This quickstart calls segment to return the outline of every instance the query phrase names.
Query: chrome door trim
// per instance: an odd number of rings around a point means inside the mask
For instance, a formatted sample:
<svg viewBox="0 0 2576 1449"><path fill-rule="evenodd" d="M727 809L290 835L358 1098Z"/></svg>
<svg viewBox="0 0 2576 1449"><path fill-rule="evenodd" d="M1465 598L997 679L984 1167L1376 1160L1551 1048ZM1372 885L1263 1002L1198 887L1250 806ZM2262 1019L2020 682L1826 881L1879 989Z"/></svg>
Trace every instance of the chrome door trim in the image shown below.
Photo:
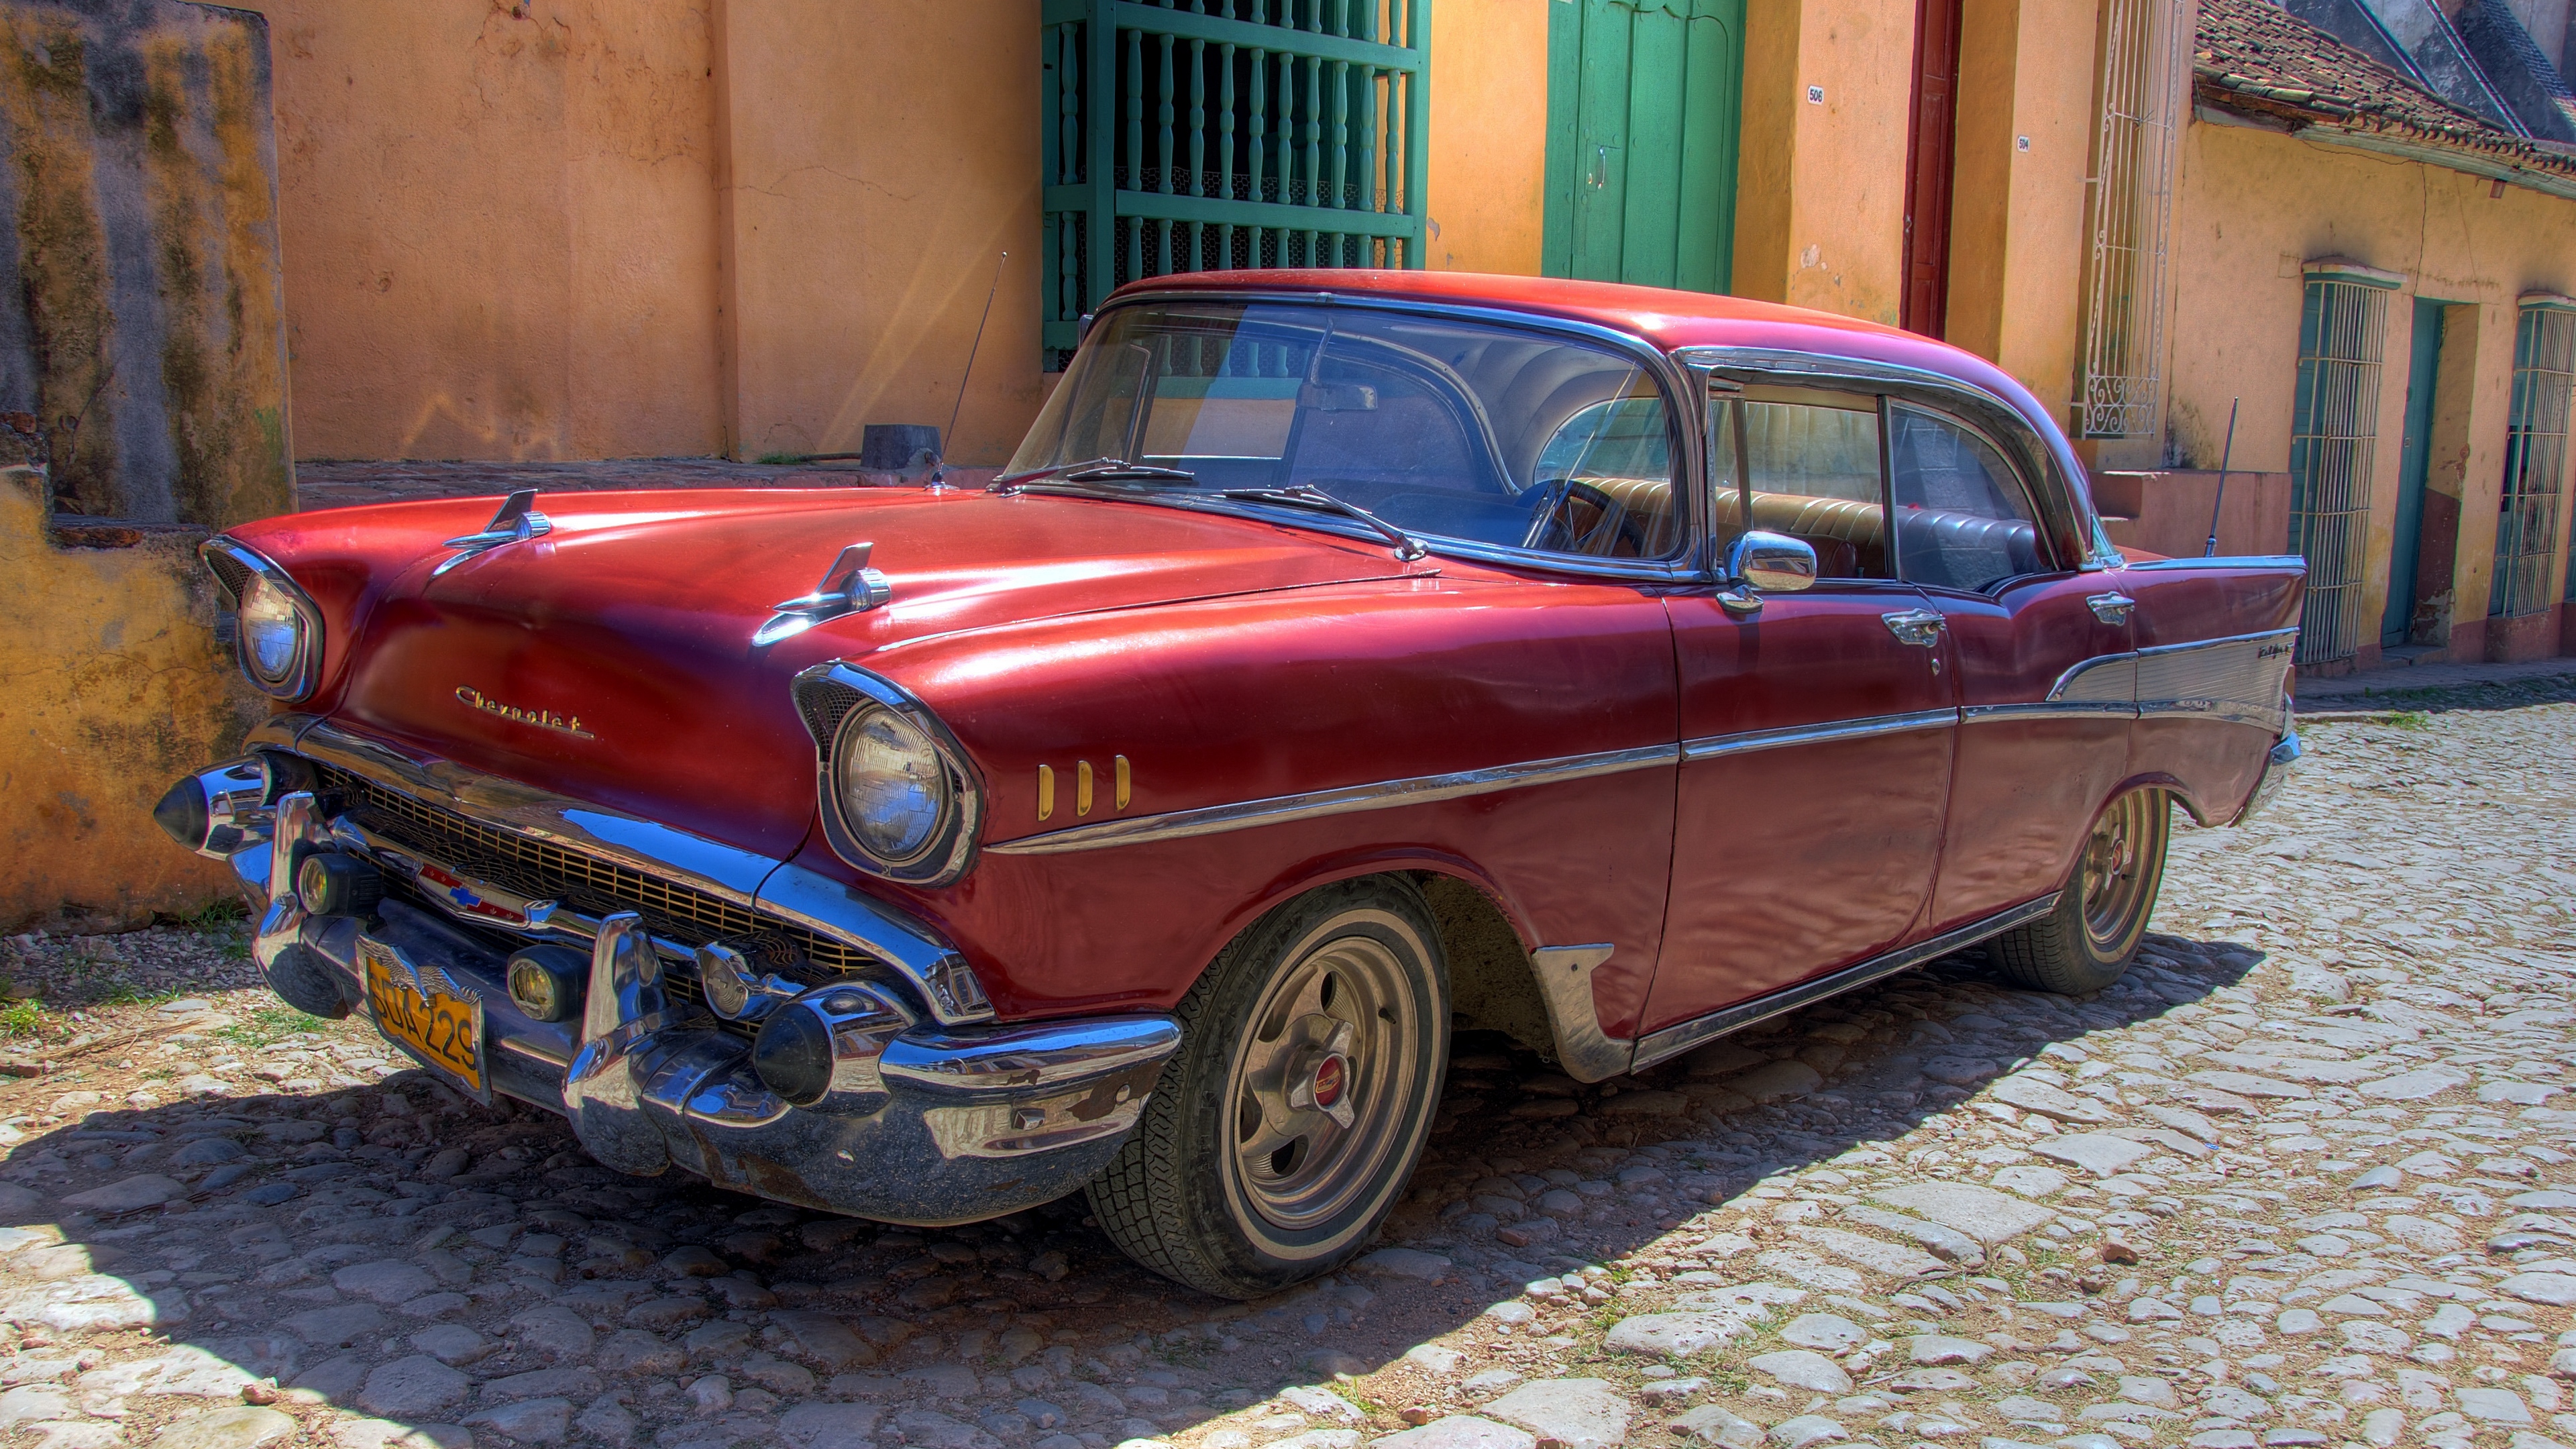
<svg viewBox="0 0 2576 1449"><path fill-rule="evenodd" d="M1567 782L1677 763L1679 747L1667 744L1540 760L1452 773L1393 780L1110 821L984 845L987 855L1042 855L1184 839L1344 814L1437 802L1526 787Z"/></svg>
<svg viewBox="0 0 2576 1449"><path fill-rule="evenodd" d="M903 909L804 867L457 764L407 751L312 717L280 717L252 731L249 743L285 749L347 770L386 788L419 798L487 826L536 839L696 889L758 914L791 921L883 961L910 981L943 1025L989 1020L994 1012L971 967L954 947ZM581 935L574 913L563 912L557 924Z"/></svg>
<svg viewBox="0 0 2576 1449"><path fill-rule="evenodd" d="M2294 568L2304 572L2308 564L2303 555L2254 555L2164 559L2128 562L2125 566L2130 571L2167 571L2212 568L2237 569L2275 569Z"/></svg>
<svg viewBox="0 0 2576 1449"><path fill-rule="evenodd" d="M1630 1071L1640 1071L1722 1035L1911 968L1989 938L2056 909L2058 893L2051 894L1939 935L1803 982L1678 1023L1638 1039Z"/></svg>
<svg viewBox="0 0 2576 1449"><path fill-rule="evenodd" d="M1683 743L1682 759L1691 762L1787 747L1896 734L1956 725L1960 712L1953 708L1860 718L1826 723L1696 738Z"/></svg>

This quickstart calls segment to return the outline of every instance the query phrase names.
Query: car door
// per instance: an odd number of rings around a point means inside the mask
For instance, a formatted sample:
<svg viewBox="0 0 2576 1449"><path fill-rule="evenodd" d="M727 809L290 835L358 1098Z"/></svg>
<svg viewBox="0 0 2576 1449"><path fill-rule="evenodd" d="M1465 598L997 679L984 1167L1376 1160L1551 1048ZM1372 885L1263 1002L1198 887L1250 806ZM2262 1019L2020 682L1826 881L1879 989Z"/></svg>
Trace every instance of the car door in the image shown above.
<svg viewBox="0 0 2576 1449"><path fill-rule="evenodd" d="M2058 559L2036 502L2038 486L1983 429L1961 416L1891 399L1886 412L1898 573L1944 616L1957 661L1955 680L1961 712L1956 763L1931 922L1935 933L1967 926L2047 895L2065 884L2094 817L2126 775L2134 705L2124 668L2133 646L2130 599L2107 571L2080 572Z"/></svg>
<svg viewBox="0 0 2576 1449"><path fill-rule="evenodd" d="M1758 385L1711 403L1712 532L1721 542L1750 526L1801 538L1817 551L1820 576L1809 591L1763 595L1757 612L1730 609L1717 584L1668 596L1677 654L1682 759L1664 951L1650 998L1641 1060L1680 1049L1726 1021L1711 1014L1890 950L1916 935L1934 878L1949 787L1956 717L1947 634L1923 593L1896 577L1888 541L1879 402L1868 395Z"/></svg>

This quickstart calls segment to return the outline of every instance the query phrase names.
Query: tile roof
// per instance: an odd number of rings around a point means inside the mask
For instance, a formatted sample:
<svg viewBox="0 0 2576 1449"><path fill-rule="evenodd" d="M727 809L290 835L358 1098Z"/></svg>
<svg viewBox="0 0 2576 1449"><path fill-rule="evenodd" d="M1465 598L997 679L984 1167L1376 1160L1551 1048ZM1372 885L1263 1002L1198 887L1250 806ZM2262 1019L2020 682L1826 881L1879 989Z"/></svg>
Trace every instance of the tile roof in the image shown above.
<svg viewBox="0 0 2576 1449"><path fill-rule="evenodd" d="M2331 35L2264 0L2201 0L2195 46L2195 97L2201 104L2296 132L2319 129L2397 145L2405 150L2449 152L2484 162L2471 168L2484 175L2506 170L2546 176L2548 190L2561 191L2576 181L2576 152L2517 136L2434 96Z"/></svg>

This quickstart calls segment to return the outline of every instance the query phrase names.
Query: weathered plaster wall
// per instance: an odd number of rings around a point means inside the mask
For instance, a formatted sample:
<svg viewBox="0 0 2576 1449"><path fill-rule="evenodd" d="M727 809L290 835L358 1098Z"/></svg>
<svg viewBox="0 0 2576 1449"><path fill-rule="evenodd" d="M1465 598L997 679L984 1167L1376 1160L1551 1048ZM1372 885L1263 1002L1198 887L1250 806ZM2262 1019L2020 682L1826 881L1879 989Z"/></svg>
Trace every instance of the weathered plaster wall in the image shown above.
<svg viewBox="0 0 2576 1449"><path fill-rule="evenodd" d="M839 0L720 0L717 66L731 168L722 265L734 299L725 320L736 372L730 395L737 455L856 451L867 422L948 423L1001 251L1011 252L949 456L961 464L1003 462L1039 406L1037 25L1031 8L1014 0L954 0L938 6L852 6Z"/></svg>
<svg viewBox="0 0 2576 1449"><path fill-rule="evenodd" d="M2189 467L2213 467L2219 459L2231 397L2242 397L2233 465L2274 472L2288 468L2304 260L2337 256L2407 276L2388 309L2363 618L2372 639L2385 604L2414 296L2457 304L2446 343L2431 489L2458 497L2461 523L2453 568L2455 658L2482 658L2503 456L2517 297L2526 290L2576 292L2576 203L2510 185L2493 197L2489 180L2414 162L2322 147L2268 131L2197 121L2186 129L2176 232L2174 360L2168 416L2169 451ZM2475 358L2473 372L2452 366L2455 355ZM2474 345L2460 345L2474 320Z"/></svg>
<svg viewBox="0 0 2576 1449"><path fill-rule="evenodd" d="M479 4L351 5L342 0L248 0L269 17L275 52L277 130L300 453L305 457L542 458L715 454L724 444L719 392L715 126L709 4L574 0Z"/></svg>
<svg viewBox="0 0 2576 1449"><path fill-rule="evenodd" d="M141 542L125 548L61 548L48 539L45 475L34 467L0 467L0 680L0 881L0 933L53 923L97 929L142 923L158 912L187 914L233 892L229 870L176 848L150 819L150 808L174 778L237 752L245 730L268 712L213 640L213 589L193 557L201 531L175 527L146 530Z"/></svg>
<svg viewBox="0 0 2576 1449"><path fill-rule="evenodd" d="M56 506L69 513L220 525L293 507L267 35L257 15L165 0L6 0L0 9L0 262L17 284L0 303L0 411L32 414L51 441Z"/></svg>
<svg viewBox="0 0 2576 1449"><path fill-rule="evenodd" d="M1748 9L1733 292L1893 324L1900 318L1905 170L1915 5L1909 0L1749 0ZM1809 87L1822 87L1822 100L1811 101Z"/></svg>
<svg viewBox="0 0 2576 1449"><path fill-rule="evenodd" d="M1549 9L1560 0L1443 0L1433 6L1427 261L1433 269L1531 275L1541 270L1546 142Z"/></svg>
<svg viewBox="0 0 2576 1449"><path fill-rule="evenodd" d="M2093 66L2067 60L2095 54L2098 6L2087 0L1964 0L1947 339L1996 363L2065 417L2073 392L2080 333L2087 172L2093 133Z"/></svg>

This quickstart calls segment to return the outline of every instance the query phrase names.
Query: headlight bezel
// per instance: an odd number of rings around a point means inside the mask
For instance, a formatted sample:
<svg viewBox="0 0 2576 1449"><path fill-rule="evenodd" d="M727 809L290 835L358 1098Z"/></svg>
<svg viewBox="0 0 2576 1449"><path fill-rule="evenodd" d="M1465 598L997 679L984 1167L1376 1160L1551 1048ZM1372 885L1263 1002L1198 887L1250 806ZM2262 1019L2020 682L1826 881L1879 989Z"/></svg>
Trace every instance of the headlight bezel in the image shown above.
<svg viewBox="0 0 2576 1449"><path fill-rule="evenodd" d="M224 616L219 634L230 639L241 675L260 693L290 703L308 698L319 685L326 637L321 612L304 590L277 563L226 535L218 535L200 546L200 556L216 581ZM242 616L257 590L271 593L286 604L296 632L284 669L272 673L256 667L250 635Z"/></svg>
<svg viewBox="0 0 2576 1449"><path fill-rule="evenodd" d="M791 692L815 745L818 806L827 842L839 858L866 874L899 884L932 888L951 884L971 870L980 838L986 794L982 777L957 739L927 706L905 689L866 670L839 661L806 669L796 677ZM873 851L846 812L840 770L844 735L877 714L889 715L921 734L938 764L946 797L942 814L920 847L896 860Z"/></svg>

